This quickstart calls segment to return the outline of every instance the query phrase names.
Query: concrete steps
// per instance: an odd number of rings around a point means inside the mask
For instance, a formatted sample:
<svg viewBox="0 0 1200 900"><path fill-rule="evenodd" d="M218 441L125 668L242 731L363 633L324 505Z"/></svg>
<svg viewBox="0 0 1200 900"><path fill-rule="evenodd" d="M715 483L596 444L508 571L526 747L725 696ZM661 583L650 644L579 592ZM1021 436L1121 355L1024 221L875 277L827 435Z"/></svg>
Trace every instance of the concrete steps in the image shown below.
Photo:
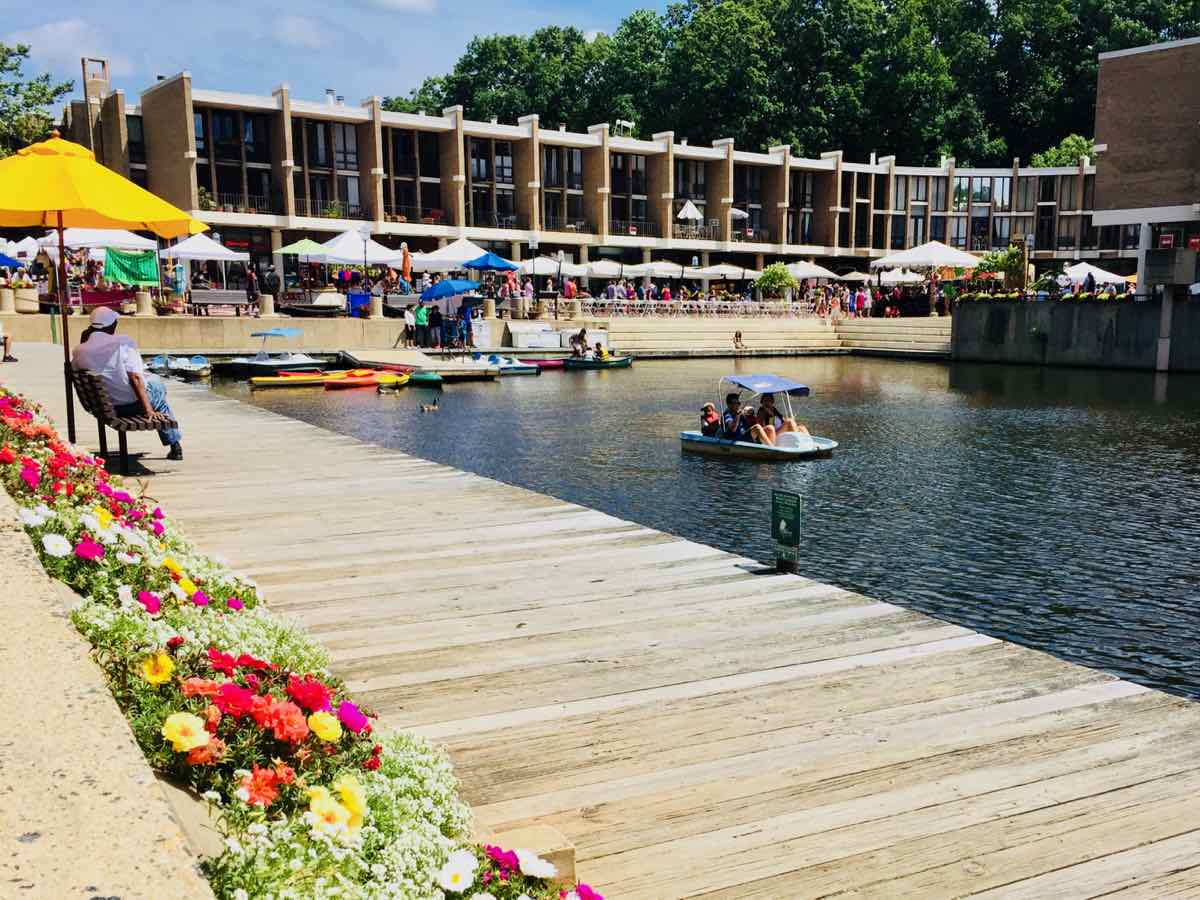
<svg viewBox="0 0 1200 900"><path fill-rule="evenodd" d="M950 354L951 320L945 316L940 318L869 319L841 320L834 325L842 346L852 352L888 354L924 354L942 356Z"/></svg>

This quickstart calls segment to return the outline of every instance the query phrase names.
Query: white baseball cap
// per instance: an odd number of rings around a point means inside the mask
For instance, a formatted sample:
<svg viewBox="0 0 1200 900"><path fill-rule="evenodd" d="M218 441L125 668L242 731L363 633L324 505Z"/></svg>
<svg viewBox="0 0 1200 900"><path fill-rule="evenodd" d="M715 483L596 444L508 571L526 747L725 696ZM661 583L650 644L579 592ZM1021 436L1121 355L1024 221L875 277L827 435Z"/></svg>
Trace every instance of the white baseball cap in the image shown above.
<svg viewBox="0 0 1200 900"><path fill-rule="evenodd" d="M92 326L99 328L107 328L117 323L119 317L118 313L114 310L108 307L101 306L93 310L90 316L90 322Z"/></svg>

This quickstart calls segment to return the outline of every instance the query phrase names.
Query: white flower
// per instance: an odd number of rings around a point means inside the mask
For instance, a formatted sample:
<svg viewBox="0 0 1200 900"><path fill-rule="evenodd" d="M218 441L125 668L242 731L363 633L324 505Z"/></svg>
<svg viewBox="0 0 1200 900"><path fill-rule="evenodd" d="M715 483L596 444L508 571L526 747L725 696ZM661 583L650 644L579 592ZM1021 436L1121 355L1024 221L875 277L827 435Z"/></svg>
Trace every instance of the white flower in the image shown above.
<svg viewBox="0 0 1200 900"><path fill-rule="evenodd" d="M117 551L116 556L118 561L126 565L134 565L140 562L140 557L134 554L127 553L122 551Z"/></svg>
<svg viewBox="0 0 1200 900"><path fill-rule="evenodd" d="M478 892L473 894L470 900L496 900L495 896L489 892Z"/></svg>
<svg viewBox="0 0 1200 900"><path fill-rule="evenodd" d="M189 598L184 590L176 583L172 582L170 585L170 591L179 601L185 601Z"/></svg>
<svg viewBox="0 0 1200 900"><path fill-rule="evenodd" d="M243 787L239 787L235 792L235 796L244 803L249 803L250 797L249 790Z"/></svg>
<svg viewBox="0 0 1200 900"><path fill-rule="evenodd" d="M534 900L528 894L522 893L515 900Z"/></svg>
<svg viewBox="0 0 1200 900"><path fill-rule="evenodd" d="M249 900L249 896L246 890L242 888L237 888L233 894L233 900Z"/></svg>
<svg viewBox="0 0 1200 900"><path fill-rule="evenodd" d="M132 588L127 585L123 584L118 586L117 593L118 598L122 606L129 606L133 601L133 595Z"/></svg>
<svg viewBox="0 0 1200 900"><path fill-rule="evenodd" d="M293 858L289 863L289 868L293 871L298 871L302 868L303 864L301 860L297 858Z"/></svg>
<svg viewBox="0 0 1200 900"><path fill-rule="evenodd" d="M55 511L42 502L34 508L34 512L38 514L45 522L55 517Z"/></svg>
<svg viewBox="0 0 1200 900"><path fill-rule="evenodd" d="M24 526L31 528L40 527L45 521L44 517L35 510L22 507L18 509L18 516Z"/></svg>
<svg viewBox="0 0 1200 900"><path fill-rule="evenodd" d="M87 513L80 516L80 521L86 526L89 531L96 532L102 530L98 519L94 515Z"/></svg>
<svg viewBox="0 0 1200 900"><path fill-rule="evenodd" d="M220 803L220 793L210 790L205 792L200 796L204 799L212 803Z"/></svg>
<svg viewBox="0 0 1200 900"><path fill-rule="evenodd" d="M451 854L438 875L438 884L444 890L456 893L462 893L474 884L474 876L478 863L473 851L461 849Z"/></svg>
<svg viewBox="0 0 1200 900"><path fill-rule="evenodd" d="M542 879L551 879L557 875L557 868L550 862L541 858L535 853L529 850L520 848L515 850L522 874L531 877Z"/></svg>
<svg viewBox="0 0 1200 900"><path fill-rule="evenodd" d="M58 534L45 534L42 538L42 543L44 551L51 556L61 558L68 556L72 551L72 545L66 538Z"/></svg>

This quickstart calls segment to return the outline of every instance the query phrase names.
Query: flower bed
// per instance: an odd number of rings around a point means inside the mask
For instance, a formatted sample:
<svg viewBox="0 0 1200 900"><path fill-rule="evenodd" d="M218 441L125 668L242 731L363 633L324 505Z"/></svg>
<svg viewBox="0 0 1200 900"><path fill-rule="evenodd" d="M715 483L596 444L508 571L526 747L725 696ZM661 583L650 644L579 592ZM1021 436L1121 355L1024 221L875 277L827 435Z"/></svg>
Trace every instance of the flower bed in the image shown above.
<svg viewBox="0 0 1200 900"><path fill-rule="evenodd" d="M974 292L967 291L958 295L957 300L968 302L1013 302L1023 300L1034 300L1036 296L1032 293L1026 294L1018 291ZM1114 294L1103 292L1081 292L1079 293L1058 293L1052 294L1047 298L1061 302L1116 302L1130 300L1133 296L1126 292Z"/></svg>
<svg viewBox="0 0 1200 900"><path fill-rule="evenodd" d="M193 547L156 505L126 489L98 460L64 443L33 403L0 387L0 481L17 502L20 517L48 573L72 587L82 597L70 616L92 651L150 766L206 800L225 841L221 854L203 863L215 895L224 898L436 898L464 896L482 900L553 898L595 900L600 896L583 883L566 890L554 882L555 867L528 851L470 844L470 810L461 802L449 760L438 748L414 736L377 730L372 712L358 706L328 670L328 652L298 625L269 611L256 584Z"/></svg>

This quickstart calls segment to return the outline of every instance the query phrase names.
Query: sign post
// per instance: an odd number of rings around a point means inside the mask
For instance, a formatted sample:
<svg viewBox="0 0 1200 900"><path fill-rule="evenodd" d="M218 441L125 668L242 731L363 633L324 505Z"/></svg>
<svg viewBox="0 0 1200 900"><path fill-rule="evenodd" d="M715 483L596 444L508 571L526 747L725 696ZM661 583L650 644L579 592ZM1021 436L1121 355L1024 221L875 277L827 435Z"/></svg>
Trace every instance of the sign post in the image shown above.
<svg viewBox="0 0 1200 900"><path fill-rule="evenodd" d="M801 529L802 500L799 494L787 491L772 490L771 533L776 545L776 569L780 572L795 573L797 569L797 560Z"/></svg>

